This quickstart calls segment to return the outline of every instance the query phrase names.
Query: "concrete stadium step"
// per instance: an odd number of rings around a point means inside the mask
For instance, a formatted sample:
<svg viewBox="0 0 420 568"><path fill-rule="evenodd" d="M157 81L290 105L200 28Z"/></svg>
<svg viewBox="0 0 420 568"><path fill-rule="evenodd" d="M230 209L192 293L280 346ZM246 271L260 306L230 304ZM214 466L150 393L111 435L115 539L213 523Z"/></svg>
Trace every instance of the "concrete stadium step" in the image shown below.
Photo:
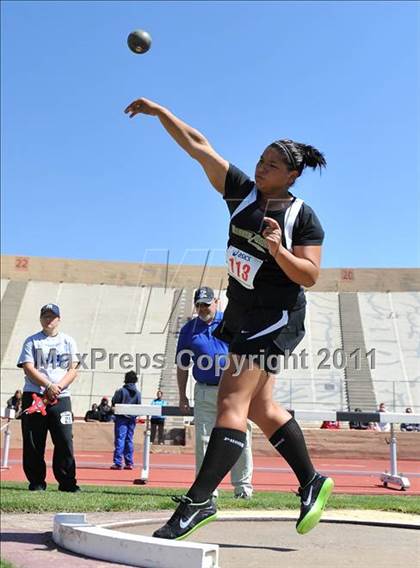
<svg viewBox="0 0 420 568"><path fill-rule="evenodd" d="M348 357L347 365L344 370L345 378L345 383L349 408L360 408L363 410L368 410L375 409L377 405L372 377L367 363L365 342L357 292L339 293L339 306L343 348ZM356 359L349 356L357 350L360 350L360 357Z"/></svg>
<svg viewBox="0 0 420 568"><path fill-rule="evenodd" d="M163 397L171 405L177 405L179 402L179 394L177 380L177 372L175 364L177 343L180 329L185 323L190 313L190 308L192 304L193 289L187 289L181 288L175 290L171 312L165 350L166 359L169 363L174 361L173 365L169 364L165 366L161 373L160 384L159 388L163 391ZM184 425L184 417L168 417L165 423L165 427L167 431L173 428L182 428Z"/></svg>
<svg viewBox="0 0 420 568"><path fill-rule="evenodd" d="M28 283L25 281L10 281L4 293L1 303L1 310L2 314L1 319L1 347L0 349L2 362L10 341L19 311Z"/></svg>

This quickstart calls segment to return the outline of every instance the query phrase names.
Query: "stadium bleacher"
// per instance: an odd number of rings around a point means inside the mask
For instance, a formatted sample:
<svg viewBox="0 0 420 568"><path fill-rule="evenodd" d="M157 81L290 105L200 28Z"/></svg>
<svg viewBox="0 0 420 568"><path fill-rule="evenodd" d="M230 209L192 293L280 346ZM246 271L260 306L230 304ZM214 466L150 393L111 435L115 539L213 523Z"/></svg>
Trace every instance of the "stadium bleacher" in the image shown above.
<svg viewBox="0 0 420 568"><path fill-rule="evenodd" d="M0 281L0 298L2 299L7 287L9 280L7 279L3 279L3 277Z"/></svg>
<svg viewBox="0 0 420 568"><path fill-rule="evenodd" d="M420 294L413 292L394 293L368 292L360 292L359 301L361 307L363 328L367 350L375 349L375 362L371 370L377 401L386 403L388 407L397 407L401 410L409 406L413 407L415 399L419 403L418 395L420 372L419 366L420 356L420 335L419 330Z"/></svg>
<svg viewBox="0 0 420 568"><path fill-rule="evenodd" d="M332 355L334 351L342 348L338 304L338 294L333 292L307 292L307 310L305 323L306 335L295 351L299 358L296 365L294 360L290 359L289 368L283 370L277 376L274 390L276 399L290 407L294 407L308 410L314 408L327 409L344 408L346 398L344 386L344 373L342 369L336 369L332 363ZM307 354L306 363L303 354Z"/></svg>
<svg viewBox="0 0 420 568"><path fill-rule="evenodd" d="M142 362L156 354L168 355L169 365L173 365L173 354L177 331L193 313L192 297L194 289L201 283L212 286L220 295L220 306L223 310L227 303L223 280L223 269L207 267L203 277L202 267L175 267L171 278L171 268L152 265L142 267L140 279L138 265L103 263L84 261L66 261L62 272L57 259L30 259L30 269L26 275L16 268L9 256L1 281L2 315L2 379L1 406L22 383L22 372L15 366L24 338L37 330L40 306L49 302L59 303L62 313L61 330L75 338L80 352L90 354L92 349L104 350L107 354L144 354ZM343 348L342 311L340 297L351 291L356 298L360 313L360 331L367 351L375 349L375 365L370 370L376 402L386 402L390 410L403 411L408 406L420 410L420 297L419 272L414 269L401 271L400 277L392 271L368 270L354 271L356 282L340 282L340 271L324 270L319 283L307 293L306 336L275 380L274 397L287 406L305 410L318 409L340 410L354 407L346 382L346 371L333 363L334 352L339 363ZM75 416L83 416L92 403L112 394L122 381L125 370L115 357L112 369L108 359L98 362L95 369L82 369L72 389ZM144 403L153 399L164 378L167 391L166 396L171 404L177 404L176 373L164 374L161 369L150 367L139 372ZM189 290L187 306L177 307L178 290ZM392 288L392 292L384 289L384 280ZM188 391L191 397L194 384L190 381Z"/></svg>
<svg viewBox="0 0 420 568"><path fill-rule="evenodd" d="M106 360L96 362L95 369L81 370L80 377L72 387L74 413L82 416L94 401L98 402L105 395L109 396L122 384L125 368L118 363L120 355L132 355L134 366L136 354L164 354L166 338L174 290L154 287L139 287L43 282L28 283L2 362L2 405L22 383L22 372L15 367L24 339L38 329L39 308L46 303L54 302L60 305L62 317L61 330L76 339L79 352L88 354L86 361L90 363L92 357L100 358L102 354L100 350L106 351ZM152 368L139 373L144 401L152 400L159 386L160 373ZM109 361L113 354L119 354L114 359L114 368L110 368ZM141 366L146 365L146 356L139 359ZM129 366L132 361L128 360L123 365Z"/></svg>

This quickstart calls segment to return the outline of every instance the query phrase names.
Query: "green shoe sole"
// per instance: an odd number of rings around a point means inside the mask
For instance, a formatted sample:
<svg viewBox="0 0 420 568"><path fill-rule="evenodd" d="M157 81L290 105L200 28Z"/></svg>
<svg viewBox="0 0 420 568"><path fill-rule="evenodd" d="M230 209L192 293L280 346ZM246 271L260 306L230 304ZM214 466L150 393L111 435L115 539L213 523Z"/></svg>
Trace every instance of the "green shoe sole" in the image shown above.
<svg viewBox="0 0 420 568"><path fill-rule="evenodd" d="M202 521L195 526L189 531L183 535L175 539L176 541L182 540L186 538L196 531L198 529L213 521L217 519L217 513L215 513Z"/></svg>
<svg viewBox="0 0 420 568"><path fill-rule="evenodd" d="M302 535L307 533L315 527L318 523L320 519L329 497L332 492L334 487L334 483L331 478L327 478L323 485L319 494L312 508L296 527L297 532Z"/></svg>

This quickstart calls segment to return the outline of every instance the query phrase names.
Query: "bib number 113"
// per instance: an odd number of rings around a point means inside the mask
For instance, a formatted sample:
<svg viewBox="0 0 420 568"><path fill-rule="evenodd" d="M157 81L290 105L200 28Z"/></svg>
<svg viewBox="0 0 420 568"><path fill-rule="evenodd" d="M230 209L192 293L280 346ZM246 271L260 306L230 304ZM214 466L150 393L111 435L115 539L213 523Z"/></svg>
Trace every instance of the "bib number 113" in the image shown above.
<svg viewBox="0 0 420 568"><path fill-rule="evenodd" d="M237 260L233 257L229 257L229 272L245 282L248 282L250 272L251 268L250 264L246 262L242 262L241 260Z"/></svg>
<svg viewBox="0 0 420 568"><path fill-rule="evenodd" d="M254 279L263 261L246 252L243 251L233 246L230 246L227 251L227 266L229 275L238 281L243 286L248 289L254 289Z"/></svg>

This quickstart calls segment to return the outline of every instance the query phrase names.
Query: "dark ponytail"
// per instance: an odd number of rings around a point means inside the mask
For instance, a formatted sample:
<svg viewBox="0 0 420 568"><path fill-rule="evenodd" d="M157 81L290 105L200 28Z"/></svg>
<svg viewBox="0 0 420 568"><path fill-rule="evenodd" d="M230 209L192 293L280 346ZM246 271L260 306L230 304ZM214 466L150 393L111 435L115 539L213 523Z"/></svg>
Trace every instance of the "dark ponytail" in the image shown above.
<svg viewBox="0 0 420 568"><path fill-rule="evenodd" d="M303 156L303 160L304 164L302 169L309 167L315 170L318 166L320 170L326 167L326 161L324 155L318 150L314 147L310 145L300 144L296 145L301 148L301 152Z"/></svg>
<svg viewBox="0 0 420 568"><path fill-rule="evenodd" d="M270 146L280 150L289 170L297 170L300 176L305 167L309 167L315 170L318 166L320 170L326 167L326 161L324 155L318 150L312 146L286 139L273 142Z"/></svg>

